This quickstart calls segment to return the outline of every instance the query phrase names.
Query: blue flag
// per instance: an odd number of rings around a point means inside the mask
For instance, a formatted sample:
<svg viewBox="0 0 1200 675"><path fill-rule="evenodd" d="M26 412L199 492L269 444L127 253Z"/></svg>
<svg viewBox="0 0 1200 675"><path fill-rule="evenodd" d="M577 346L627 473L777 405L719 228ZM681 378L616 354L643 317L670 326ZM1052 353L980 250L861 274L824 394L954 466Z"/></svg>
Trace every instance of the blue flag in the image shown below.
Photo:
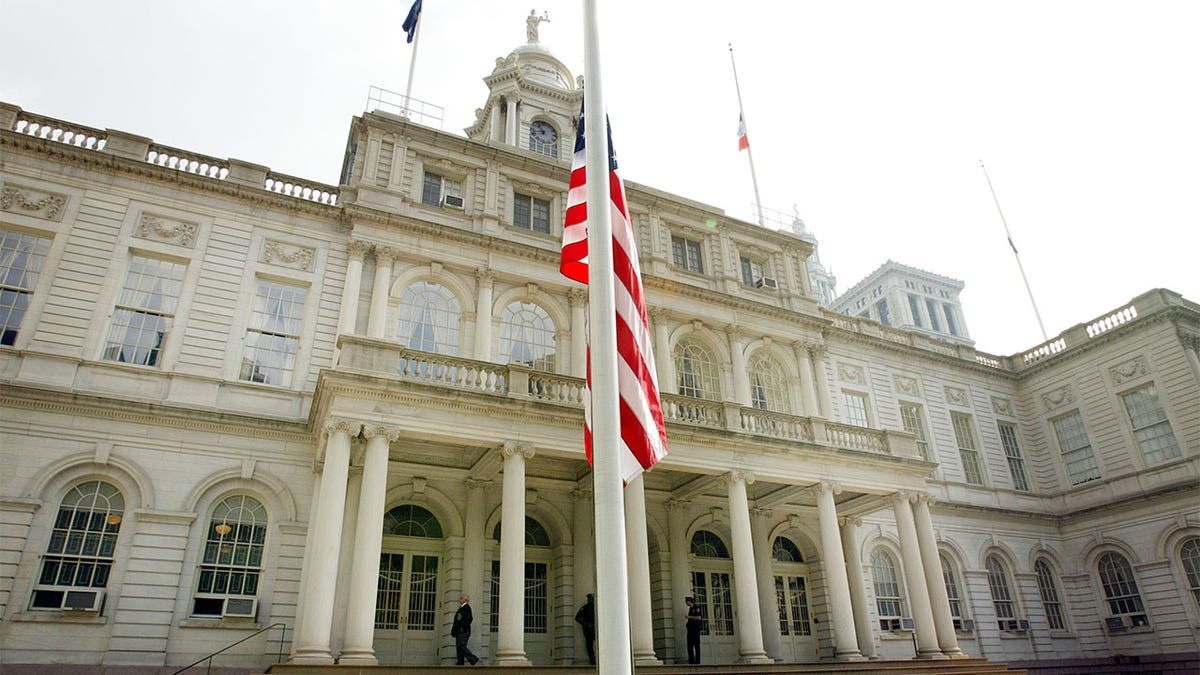
<svg viewBox="0 0 1200 675"><path fill-rule="evenodd" d="M422 6L422 0L415 0L408 13L402 25L403 30L407 31L407 43L412 43L414 39L418 24Z"/></svg>

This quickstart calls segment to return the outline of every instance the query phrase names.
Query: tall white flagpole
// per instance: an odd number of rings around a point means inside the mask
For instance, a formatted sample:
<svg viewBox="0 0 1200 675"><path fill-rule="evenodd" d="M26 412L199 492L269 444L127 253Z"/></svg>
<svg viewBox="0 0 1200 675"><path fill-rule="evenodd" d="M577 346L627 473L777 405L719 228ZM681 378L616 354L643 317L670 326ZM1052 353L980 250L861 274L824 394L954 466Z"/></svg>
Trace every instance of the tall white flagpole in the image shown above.
<svg viewBox="0 0 1200 675"><path fill-rule="evenodd" d="M1044 341L1048 340L1048 336L1030 286L1017 249L1011 235L994 189L984 163L980 159L980 165L992 195L1005 231L1008 242L1015 258L1030 301Z"/></svg>
<svg viewBox="0 0 1200 675"><path fill-rule="evenodd" d="M589 304L594 508L597 589L598 663L600 673L607 675L632 674L632 666L623 493L623 484L618 463L619 411L612 229L608 137L601 76L597 0L584 0L584 101L587 195Z"/></svg>
<svg viewBox="0 0 1200 675"><path fill-rule="evenodd" d="M748 142L746 149L750 167L759 225L765 227L764 220L762 202L760 197L755 168L752 153L752 148ZM743 125L746 125L741 93L737 74L732 45L729 43L729 48L735 83L735 89L737 94L739 106L739 115Z"/></svg>
<svg viewBox="0 0 1200 675"><path fill-rule="evenodd" d="M414 33L414 38L412 42L412 49L410 59L410 66L403 104L402 116L406 118L410 117L411 105L411 91L413 85L419 40L421 29L421 17L418 17Z"/></svg>

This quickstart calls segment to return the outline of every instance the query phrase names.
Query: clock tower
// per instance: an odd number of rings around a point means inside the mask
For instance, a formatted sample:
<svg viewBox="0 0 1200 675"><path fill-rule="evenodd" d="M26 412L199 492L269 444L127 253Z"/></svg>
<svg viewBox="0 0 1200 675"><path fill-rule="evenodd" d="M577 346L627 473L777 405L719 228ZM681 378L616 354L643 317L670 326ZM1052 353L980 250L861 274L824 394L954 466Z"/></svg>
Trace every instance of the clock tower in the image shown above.
<svg viewBox="0 0 1200 675"><path fill-rule="evenodd" d="M583 96L582 79L575 80L565 65L538 41L538 23L550 20L544 15L531 14L526 20L527 42L515 49L505 57L497 59L492 73L484 78L489 93L485 105L476 110L476 122L464 131L473 140L512 146L568 162L573 149L574 129Z"/></svg>

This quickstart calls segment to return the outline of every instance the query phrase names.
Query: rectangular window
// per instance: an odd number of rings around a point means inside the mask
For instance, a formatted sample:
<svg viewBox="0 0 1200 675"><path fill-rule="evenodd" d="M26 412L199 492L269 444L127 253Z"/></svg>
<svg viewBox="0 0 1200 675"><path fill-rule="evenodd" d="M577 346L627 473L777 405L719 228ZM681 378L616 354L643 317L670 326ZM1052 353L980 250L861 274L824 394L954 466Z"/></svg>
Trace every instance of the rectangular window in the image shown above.
<svg viewBox="0 0 1200 675"><path fill-rule="evenodd" d="M133 254L124 285L118 296L104 352L104 359L114 361L150 366L158 365L163 347L173 321L182 287L182 282L186 266L182 264Z"/></svg>
<svg viewBox="0 0 1200 675"><path fill-rule="evenodd" d="M0 345L13 345L33 294L41 268L50 246L51 240L47 238L0 229Z"/></svg>
<svg viewBox="0 0 1200 675"><path fill-rule="evenodd" d="M1147 464L1152 465L1180 456L1179 446L1153 384L1149 384L1136 390L1122 395L1123 400L1135 437Z"/></svg>
<svg viewBox="0 0 1200 675"><path fill-rule="evenodd" d="M908 294L907 297L912 318L913 325L917 327L923 327L924 325L921 318L921 312L919 300L914 294Z"/></svg>
<svg viewBox="0 0 1200 675"><path fill-rule="evenodd" d="M1068 473L1072 486L1101 478L1099 467L1084 427L1080 413L1076 411L1067 416L1053 421L1053 425L1063 461Z"/></svg>
<svg viewBox="0 0 1200 675"><path fill-rule="evenodd" d="M974 430L972 417L967 414L956 412L951 412L952 423L960 453L966 479L970 483L980 485L984 484L983 472Z"/></svg>
<svg viewBox="0 0 1200 675"><path fill-rule="evenodd" d="M916 436L916 443L922 457L928 461L932 461L932 456L928 440L928 436L923 418L922 406L912 403L901 402L900 407L900 414L903 428Z"/></svg>
<svg viewBox="0 0 1200 675"><path fill-rule="evenodd" d="M953 305L950 303L943 303L942 305L947 325L947 330L951 335L958 336L959 333Z"/></svg>
<svg viewBox="0 0 1200 675"><path fill-rule="evenodd" d="M547 563L525 562L524 633L531 634L544 634L548 632L548 567ZM492 563L490 608L489 613L489 624L490 632L498 632L499 626L500 561L496 560Z"/></svg>
<svg viewBox="0 0 1200 675"><path fill-rule="evenodd" d="M546 200L514 192L514 203L513 222L514 226L546 234L550 234L550 203Z"/></svg>
<svg viewBox="0 0 1200 675"><path fill-rule="evenodd" d="M926 306L931 327L935 331L941 331L940 323L938 318L937 305L933 299L926 299Z"/></svg>
<svg viewBox="0 0 1200 675"><path fill-rule="evenodd" d="M462 191L460 182L431 172L425 172L424 176L422 194L422 204L433 206L443 206L443 200L447 197L457 198L461 207Z"/></svg>
<svg viewBox="0 0 1200 675"><path fill-rule="evenodd" d="M880 323L884 325L890 326L890 314L888 304L886 299L882 299L875 303L876 312L877 312Z"/></svg>
<svg viewBox="0 0 1200 675"><path fill-rule="evenodd" d="M700 242L676 236L672 236L671 240L672 244L673 262L676 267L698 274L704 273Z"/></svg>
<svg viewBox="0 0 1200 675"><path fill-rule="evenodd" d="M848 424L863 427L869 427L870 423L867 406L867 399L866 395L860 393L848 391L843 391L844 414L845 420Z"/></svg>
<svg viewBox="0 0 1200 675"><path fill-rule="evenodd" d="M1018 442L1017 430L1014 424L999 422L998 427L1015 490L1029 491L1029 485L1020 448Z"/></svg>
<svg viewBox="0 0 1200 675"><path fill-rule="evenodd" d="M740 258L742 281L745 285L753 286L761 279L765 276L763 264L756 260L744 256Z"/></svg>
<svg viewBox="0 0 1200 675"><path fill-rule="evenodd" d="M259 279L257 283L257 290L246 334L240 374L242 380L282 386L291 386L306 297L306 288L283 283Z"/></svg>

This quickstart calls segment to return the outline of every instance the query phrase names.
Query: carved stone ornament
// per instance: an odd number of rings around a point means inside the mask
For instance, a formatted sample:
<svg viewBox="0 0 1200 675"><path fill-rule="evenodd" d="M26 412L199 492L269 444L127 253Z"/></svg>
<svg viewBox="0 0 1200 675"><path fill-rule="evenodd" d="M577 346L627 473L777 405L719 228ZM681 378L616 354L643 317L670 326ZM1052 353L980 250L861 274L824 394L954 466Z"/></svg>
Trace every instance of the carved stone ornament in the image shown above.
<svg viewBox="0 0 1200 675"><path fill-rule="evenodd" d="M188 248L193 248L199 227L196 223L188 222L145 213L142 213L139 218L134 234L139 238L171 244Z"/></svg>
<svg viewBox="0 0 1200 675"><path fill-rule="evenodd" d="M858 366L843 363L839 363L837 371L839 379L843 381L864 385L865 383L865 375L863 369Z"/></svg>
<svg viewBox="0 0 1200 675"><path fill-rule="evenodd" d="M264 241L260 258L261 262L308 272L312 271L316 253L314 248L289 244L275 240L268 239Z"/></svg>
<svg viewBox="0 0 1200 675"><path fill-rule="evenodd" d="M958 387L945 386L945 398L949 404L964 407L968 407L969 403L968 395L966 390Z"/></svg>
<svg viewBox="0 0 1200 675"><path fill-rule="evenodd" d="M3 190L0 194L0 210L9 211L16 211L25 215L33 216L57 222L61 221L68 198L64 195L31 189L9 184L4 186Z"/></svg>
<svg viewBox="0 0 1200 675"><path fill-rule="evenodd" d="M907 394L916 397L920 397L920 389L918 381L916 378L903 375L894 375L894 386L897 393Z"/></svg>
<svg viewBox="0 0 1200 675"><path fill-rule="evenodd" d="M1145 356L1139 356L1117 365L1110 368L1110 373L1115 384L1122 384L1128 381L1141 378L1149 374L1149 368Z"/></svg>
<svg viewBox="0 0 1200 675"><path fill-rule="evenodd" d="M1009 399L1000 397L992 396L991 400L993 411L997 414L1011 417L1015 415L1011 401Z"/></svg>
<svg viewBox="0 0 1200 675"><path fill-rule="evenodd" d="M1073 393L1069 385L1065 385L1045 393L1042 397L1043 403L1047 410L1051 410L1065 406L1074 402Z"/></svg>

